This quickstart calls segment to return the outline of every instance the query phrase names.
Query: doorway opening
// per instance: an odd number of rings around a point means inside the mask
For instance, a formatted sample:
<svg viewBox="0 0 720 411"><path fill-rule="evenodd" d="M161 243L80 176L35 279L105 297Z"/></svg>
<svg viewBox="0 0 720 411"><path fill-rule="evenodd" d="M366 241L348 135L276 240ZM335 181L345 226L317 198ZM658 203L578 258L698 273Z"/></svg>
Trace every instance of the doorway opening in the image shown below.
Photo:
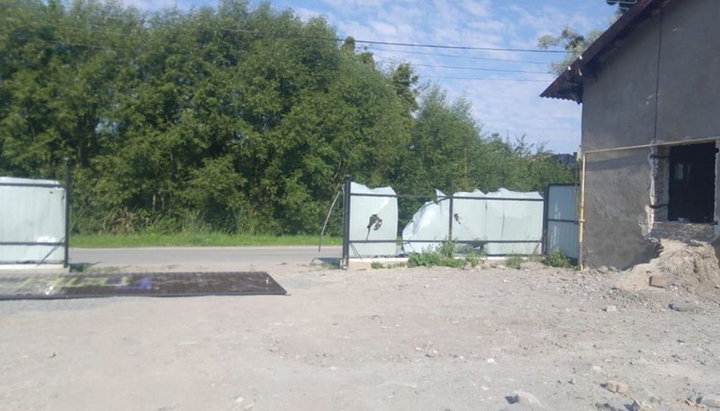
<svg viewBox="0 0 720 411"><path fill-rule="evenodd" d="M715 143L705 143L670 147L669 152L668 187L668 220L672 221L696 223L709 223L714 221L715 195L715 169L717 148Z"/></svg>

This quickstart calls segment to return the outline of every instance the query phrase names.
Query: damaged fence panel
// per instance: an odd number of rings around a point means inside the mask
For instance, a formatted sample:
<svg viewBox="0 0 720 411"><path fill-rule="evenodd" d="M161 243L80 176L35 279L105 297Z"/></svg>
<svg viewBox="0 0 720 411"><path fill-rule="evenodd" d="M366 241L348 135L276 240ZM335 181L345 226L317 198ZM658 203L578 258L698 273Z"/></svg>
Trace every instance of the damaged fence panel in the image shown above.
<svg viewBox="0 0 720 411"><path fill-rule="evenodd" d="M543 198L536 192L515 192L502 188L498 191L486 194L479 190L471 192L461 192L448 196L437 190L437 200L425 203L415 214L403 231L403 250L407 253L428 251L436 248L444 241L451 240L460 243L466 244L489 255L531 254L539 253L541 248L543 221Z"/></svg>
<svg viewBox="0 0 720 411"><path fill-rule="evenodd" d="M437 248L442 242L447 240L449 233L448 224L450 213L450 203L449 198L443 192L436 190L437 200L425 202L413 216L412 220L405 226L402 232L403 244L403 251L406 253L431 251Z"/></svg>
<svg viewBox="0 0 720 411"><path fill-rule="evenodd" d="M391 187L371 188L354 182L350 182L349 207L351 211L349 218L349 257L380 256L395 256L397 252L398 205L396 193Z"/></svg>
<svg viewBox="0 0 720 411"><path fill-rule="evenodd" d="M515 192L503 188L487 194L477 189L471 192L459 192L448 195L436 189L435 199L424 203L414 214L402 231L402 250L397 250L398 201L405 199L415 200L423 197L416 195L399 195L390 187L372 188L353 182L348 175L344 184L344 223L343 250L341 266L348 267L351 258L390 256L436 250L443 242L450 240L460 245L464 245L490 256L527 255L538 254L543 251L544 210L545 199L538 192Z"/></svg>

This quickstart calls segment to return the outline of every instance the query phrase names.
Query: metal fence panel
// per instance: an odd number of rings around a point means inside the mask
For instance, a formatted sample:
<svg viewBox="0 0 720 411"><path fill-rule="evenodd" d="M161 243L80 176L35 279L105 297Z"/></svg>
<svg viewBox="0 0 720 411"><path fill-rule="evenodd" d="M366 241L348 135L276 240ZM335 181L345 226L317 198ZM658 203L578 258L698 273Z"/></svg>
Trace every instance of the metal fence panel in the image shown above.
<svg viewBox="0 0 720 411"><path fill-rule="evenodd" d="M479 247L490 256L517 254L532 254L541 252L543 220L543 198L537 193L516 192L502 189L488 194L479 191L454 193L451 197L437 190L438 200L427 202L423 205L403 231L403 248L405 252L419 252L435 249L444 241L451 237L453 241ZM448 228L452 221L452 230Z"/></svg>
<svg viewBox="0 0 720 411"><path fill-rule="evenodd" d="M490 255L531 254L541 252L543 225L543 198L537 193L522 193L501 189L497 192L486 194L478 190L447 195L437 190L435 199L427 202L418 210L402 232L403 249L404 253L419 252L435 248L448 239L458 243L467 244ZM416 195L397 195L391 187L371 188L355 183L347 176L344 183L343 252L341 266L348 267L350 257L397 256L398 198L423 198Z"/></svg>
<svg viewBox="0 0 720 411"><path fill-rule="evenodd" d="M443 241L447 241L449 233L450 199L445 194L436 189L437 200L425 202L415 213L411 221L403 228L402 235L404 252L408 253L415 252L419 253L423 252L436 250ZM468 223L467 227L471 227Z"/></svg>
<svg viewBox="0 0 720 411"><path fill-rule="evenodd" d="M572 185L549 185L546 197L546 239L545 250L548 254L556 250L562 251L566 256L578 260L579 252L577 200L578 196L577 187Z"/></svg>
<svg viewBox="0 0 720 411"><path fill-rule="evenodd" d="M0 177L0 264L27 263L63 263L65 258L66 210L66 190L57 181L47 180L36 180L6 177Z"/></svg>
<svg viewBox="0 0 720 411"><path fill-rule="evenodd" d="M502 188L496 192L488 193L488 197L497 199L495 201L489 200L485 201L487 209L487 237L488 243L484 249L488 256L496 256L518 254L524 255L535 254L541 252L543 222L543 198L538 193L530 192L526 193L510 191Z"/></svg>
<svg viewBox="0 0 720 411"><path fill-rule="evenodd" d="M374 256L393 256L397 254L396 244L398 221L398 209L396 193L391 187L384 187L371 189L361 184L350 182L350 215L349 240L350 244L349 251L351 257Z"/></svg>

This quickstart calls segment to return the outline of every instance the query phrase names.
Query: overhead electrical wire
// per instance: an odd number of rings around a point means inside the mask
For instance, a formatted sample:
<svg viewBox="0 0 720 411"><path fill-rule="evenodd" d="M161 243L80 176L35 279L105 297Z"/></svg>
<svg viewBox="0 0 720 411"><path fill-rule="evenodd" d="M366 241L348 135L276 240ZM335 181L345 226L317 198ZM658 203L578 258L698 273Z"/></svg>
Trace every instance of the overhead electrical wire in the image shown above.
<svg viewBox="0 0 720 411"><path fill-rule="evenodd" d="M370 40L354 39L355 43L359 43L377 45L387 45L399 47L423 48L459 50L502 52L535 53L566 54L567 50L529 49L492 47L464 46L433 44L411 43ZM281 35L275 34L271 35L258 33L256 30L220 28L215 27L214 30L229 32L254 34L263 38L301 38L315 40L322 40L340 42L344 42L347 40L337 37L333 38L327 37L288 35ZM92 31L121 36L125 36L125 33L104 30L96 28ZM477 57L472 58L485 60L525 62L521 60L499 59ZM78 32L83 32L84 30L78 27L63 27L61 29ZM538 62L527 62L531 64L545 64ZM444 57L452 57L448 55L438 55ZM421 52L411 52L419 54Z"/></svg>
<svg viewBox="0 0 720 411"><path fill-rule="evenodd" d="M566 50L531 49L515 48L492 47L476 46L452 45L415 43L397 42L374 40L366 40L353 38L354 42L358 43L378 45L386 45L402 47L460 50L493 51L491 52L517 52L536 53L567 54ZM221 31L230 32L254 34L266 38L300 38L341 42L345 42L349 36L344 39L339 37L325 37L294 35L262 34L255 30L213 27L212 29ZM127 33L104 30L95 25L94 32L101 32L105 34L112 34L121 36L125 36ZM80 27L69 27L65 26L61 29L79 32L85 31ZM42 26L35 23L36 27Z"/></svg>
<svg viewBox="0 0 720 411"><path fill-rule="evenodd" d="M498 69L479 67L454 66L442 65L437 65L416 63L412 63L411 66L424 67L434 68L455 69L463 70L482 71L513 73L538 74L549 74L548 72L542 71L515 70L511 69Z"/></svg>
<svg viewBox="0 0 720 411"><path fill-rule="evenodd" d="M368 41L355 39L355 43L362 43L411 47L419 47L442 48L461 50L500 51L557 52L553 50L541 50L498 48L421 44L377 41ZM551 73L540 71L479 67L444 65L429 64L409 62L410 66L446 69L504 73L537 74L550 75ZM373 47L370 51L374 50L413 55L413 54L443 57L474 59L472 60L507 62L533 64L549 64L540 62L486 57L450 55L446 54L415 51L389 50ZM531 79L506 79L486 78L431 76L422 76L428 78L436 78L460 80L495 81L542 82L547 82L547 80ZM51 42L59 45L88 47L89 48L115 50L119 49L130 50L129 48L95 44L57 40ZM262 37L291 38L295 37L328 40L332 39L305 36L275 35L262 35ZM255 30L213 28L217 30L231 32L240 32L258 34ZM118 32L96 28L91 31L110 35L123 35ZM83 28L75 27L61 27L72 32L84 32ZM399 63L385 60L377 60L379 64L395 65ZM346 41L338 38L335 41Z"/></svg>
<svg viewBox="0 0 720 411"><path fill-rule="evenodd" d="M366 51L378 51L409 55L421 55L441 57L463 59L486 61L508 62L541 65L548 65L548 62L531 61L515 59L509 59L485 57L469 56L465 56L448 54L413 51L380 48L374 47Z"/></svg>
<svg viewBox="0 0 720 411"><path fill-rule="evenodd" d="M386 45L409 47L426 48L443 49L466 50L495 51L500 52L515 52L538 53L560 53L565 54L568 52L564 50L529 49L515 48L485 47L467 46L443 45L433 44L413 43L395 42L371 40L354 39L355 43ZM345 40L337 38L336 41L343 41Z"/></svg>
<svg viewBox="0 0 720 411"><path fill-rule="evenodd" d="M423 76L423 78L428 79L456 80L473 81L484 81L519 82L532 82L543 83L547 84L549 80L533 79L524 79L502 78L490 78L464 77L442 76Z"/></svg>

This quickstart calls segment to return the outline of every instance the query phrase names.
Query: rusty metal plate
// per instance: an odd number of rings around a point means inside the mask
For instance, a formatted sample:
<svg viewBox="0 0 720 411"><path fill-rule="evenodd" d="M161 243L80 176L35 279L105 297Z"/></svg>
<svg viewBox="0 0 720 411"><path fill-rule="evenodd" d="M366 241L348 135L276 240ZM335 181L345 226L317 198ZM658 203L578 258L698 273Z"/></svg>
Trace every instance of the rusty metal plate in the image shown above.
<svg viewBox="0 0 720 411"><path fill-rule="evenodd" d="M281 286L266 272L183 272L179 273L83 273L59 275L21 275L0 277L0 299L55 299L124 296L175 297L217 295L286 295L286 290Z"/></svg>

